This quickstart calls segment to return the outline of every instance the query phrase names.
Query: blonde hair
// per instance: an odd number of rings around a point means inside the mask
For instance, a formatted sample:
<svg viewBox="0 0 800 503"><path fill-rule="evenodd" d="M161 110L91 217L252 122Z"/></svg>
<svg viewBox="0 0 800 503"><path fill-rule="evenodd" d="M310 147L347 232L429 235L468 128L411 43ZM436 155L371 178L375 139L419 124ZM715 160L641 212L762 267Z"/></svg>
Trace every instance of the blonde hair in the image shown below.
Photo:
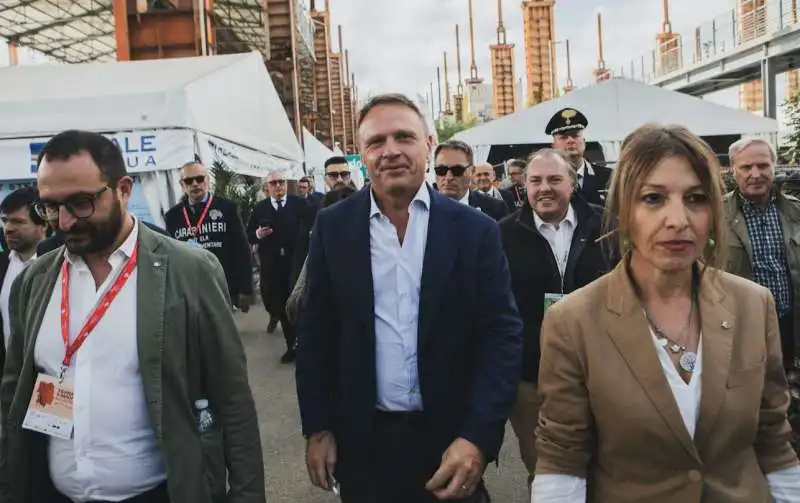
<svg viewBox="0 0 800 503"><path fill-rule="evenodd" d="M723 193L720 185L719 164L715 155L707 143L684 127L649 124L638 128L623 141L618 164L613 173L606 204L605 226L610 235L616 229L620 249L624 255L631 251L627 240L631 223L632 210L642 187L658 165L664 158L675 157L686 160L700 181L701 186L707 197L711 212L712 224L709 243L704 248L700 261L717 269L724 266L727 241L727 228L724 214Z"/></svg>

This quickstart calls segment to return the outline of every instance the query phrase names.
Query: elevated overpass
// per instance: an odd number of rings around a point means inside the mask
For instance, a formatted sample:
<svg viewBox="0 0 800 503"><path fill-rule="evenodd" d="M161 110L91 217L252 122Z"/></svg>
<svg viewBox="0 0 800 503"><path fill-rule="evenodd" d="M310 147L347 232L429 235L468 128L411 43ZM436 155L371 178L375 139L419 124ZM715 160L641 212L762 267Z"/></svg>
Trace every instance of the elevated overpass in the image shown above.
<svg viewBox="0 0 800 503"><path fill-rule="evenodd" d="M664 88L698 96L740 85L755 80L761 80L765 116L775 118L777 114L776 74L800 68L800 12L797 0L752 0L752 10L732 9L688 32L676 33L674 38L661 44L622 67L620 72L625 76Z"/></svg>

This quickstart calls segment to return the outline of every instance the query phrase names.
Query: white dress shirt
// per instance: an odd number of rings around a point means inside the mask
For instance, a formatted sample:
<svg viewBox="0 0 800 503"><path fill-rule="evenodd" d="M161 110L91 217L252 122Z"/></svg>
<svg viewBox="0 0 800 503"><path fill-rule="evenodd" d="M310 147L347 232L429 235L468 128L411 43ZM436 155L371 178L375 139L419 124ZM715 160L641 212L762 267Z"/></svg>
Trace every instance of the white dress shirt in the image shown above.
<svg viewBox="0 0 800 503"><path fill-rule="evenodd" d="M460 203L465 205L470 206L469 201L470 192L471 191L467 190L463 197L459 200Z"/></svg>
<svg viewBox="0 0 800 503"><path fill-rule="evenodd" d="M65 375L65 381L74 385L74 425L73 438L66 440L50 437L48 452L50 475L57 490L75 502L86 502L99 500L118 501L130 498L154 488L167 478L148 413L139 368L137 334L137 268L129 278L102 318L75 355ZM69 266L70 336L74 340L90 312L115 280L137 243L139 222L136 222L130 235L108 259L113 271L98 289L88 267L81 258L67 253L66 259ZM34 353L36 365L52 376L58 376L65 353L60 324L61 278L59 274L39 332Z"/></svg>
<svg viewBox="0 0 800 503"><path fill-rule="evenodd" d="M370 241L372 276L374 294L375 350L377 381L377 408L386 411L409 411L422 410L423 404L419 385L417 343L421 280L428 230L430 199L427 183L423 183L409 206L409 218L402 246L399 241L396 228L380 210L371 191L370 228Z"/></svg>
<svg viewBox="0 0 800 503"><path fill-rule="evenodd" d="M695 373L688 384L684 381L664 348L660 346L658 339L651 330L651 337L655 346L662 369L672 392L685 426L690 437L694 437L699 413L701 398L702 352L702 337L698 344L697 360ZM545 474L536 476L532 485L531 503L587 503L586 479L565 474ZM800 503L800 465L765 475L775 503Z"/></svg>
<svg viewBox="0 0 800 503"><path fill-rule="evenodd" d="M0 291L0 313L2 317L4 340L5 347L8 348L11 330L10 325L10 316L9 305L11 288L15 279L24 269L30 262L36 258L35 254L25 261L17 251L11 250L9 254L9 264Z"/></svg>
<svg viewBox="0 0 800 503"><path fill-rule="evenodd" d="M558 267L562 282L564 277L572 240L577 224L577 218L571 203L568 207L565 217L560 222L555 224L543 221L534 210L534 221L536 228L548 242Z"/></svg>
<svg viewBox="0 0 800 503"><path fill-rule="evenodd" d="M486 195L495 199L497 199L502 200L502 196L498 189L496 187L492 186L488 191L482 192Z"/></svg>

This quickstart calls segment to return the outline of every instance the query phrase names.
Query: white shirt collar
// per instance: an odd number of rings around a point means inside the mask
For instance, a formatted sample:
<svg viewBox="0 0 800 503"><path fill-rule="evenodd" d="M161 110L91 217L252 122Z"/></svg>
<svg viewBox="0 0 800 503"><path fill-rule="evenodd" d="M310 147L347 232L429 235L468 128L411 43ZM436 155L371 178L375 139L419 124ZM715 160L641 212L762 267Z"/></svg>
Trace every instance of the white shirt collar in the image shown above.
<svg viewBox="0 0 800 503"><path fill-rule="evenodd" d="M465 194L459 201L461 203L465 205L469 206L469 202L470 190L467 190Z"/></svg>
<svg viewBox="0 0 800 503"><path fill-rule="evenodd" d="M421 205L426 209L430 209L430 196L427 183L423 182L418 190L409 207L409 208L416 203ZM370 196L371 204L369 217L370 219L378 215L382 214L378 206L374 196L373 190L370 188L369 192Z"/></svg>
<svg viewBox="0 0 800 503"><path fill-rule="evenodd" d="M279 199L277 198L270 198L273 204L277 205L279 201L285 203L286 197L286 196L283 197Z"/></svg>
<svg viewBox="0 0 800 503"><path fill-rule="evenodd" d="M588 174L588 176L594 176L594 171L592 165L585 159L583 159L583 163L581 167L578 168L576 172L579 178L584 176L584 175Z"/></svg>
<svg viewBox="0 0 800 503"><path fill-rule="evenodd" d="M126 259L130 258L138 241L138 236L139 220L133 215L134 223L132 230L125 240L109 257L110 264L115 257ZM72 265L85 265L85 263L81 257L73 254L67 250L65 250L65 259Z"/></svg>
<svg viewBox="0 0 800 503"><path fill-rule="evenodd" d="M573 208L571 204L569 204L566 215L562 221L558 223L558 227L565 223L569 223L574 229L577 223L576 220L576 216ZM534 211L533 213L535 225L537 230L540 230L544 227L555 227L553 223L546 222L540 218L538 214Z"/></svg>
<svg viewBox="0 0 800 503"><path fill-rule="evenodd" d="M9 262L18 262L22 264L26 264L32 261L37 258L37 254L35 252L28 260L24 260L20 254L15 250L10 250L9 257Z"/></svg>

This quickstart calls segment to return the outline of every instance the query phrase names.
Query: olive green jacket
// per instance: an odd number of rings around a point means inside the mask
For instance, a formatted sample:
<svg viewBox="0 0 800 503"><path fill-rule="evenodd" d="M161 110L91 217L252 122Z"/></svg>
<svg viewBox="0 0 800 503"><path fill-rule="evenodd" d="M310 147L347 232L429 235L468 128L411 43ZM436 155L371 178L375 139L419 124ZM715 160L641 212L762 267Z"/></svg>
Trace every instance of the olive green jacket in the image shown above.
<svg viewBox="0 0 800 503"><path fill-rule="evenodd" d="M796 334L800 327L800 200L788 195L778 192L776 196L776 203L780 217L784 240L787 262L790 273L792 288L793 310L795 322L795 350L800 352L800 337ZM747 226L747 222L743 213L737 191L726 194L724 203L729 232L728 243L727 271L755 282L752 263L753 257L753 249ZM794 355L800 357L800 353Z"/></svg>
<svg viewBox="0 0 800 503"><path fill-rule="evenodd" d="M256 410L248 381L245 353L232 315L225 278L221 265L211 253L157 234L144 226L139 226L138 299L137 327L139 368L149 414L164 462L170 499L176 503L265 503L263 462ZM0 503L33 503L44 500L42 484L51 484L46 467L46 442L41 435L21 428L37 374L34 361L34 349L40 326L63 262L63 247L39 257L15 280L10 299L12 336L0 388L0 405L2 412L2 432L0 436ZM216 426L209 432L199 435L193 402L200 397L208 399ZM225 496L225 471L222 463L227 463L229 488Z"/></svg>

